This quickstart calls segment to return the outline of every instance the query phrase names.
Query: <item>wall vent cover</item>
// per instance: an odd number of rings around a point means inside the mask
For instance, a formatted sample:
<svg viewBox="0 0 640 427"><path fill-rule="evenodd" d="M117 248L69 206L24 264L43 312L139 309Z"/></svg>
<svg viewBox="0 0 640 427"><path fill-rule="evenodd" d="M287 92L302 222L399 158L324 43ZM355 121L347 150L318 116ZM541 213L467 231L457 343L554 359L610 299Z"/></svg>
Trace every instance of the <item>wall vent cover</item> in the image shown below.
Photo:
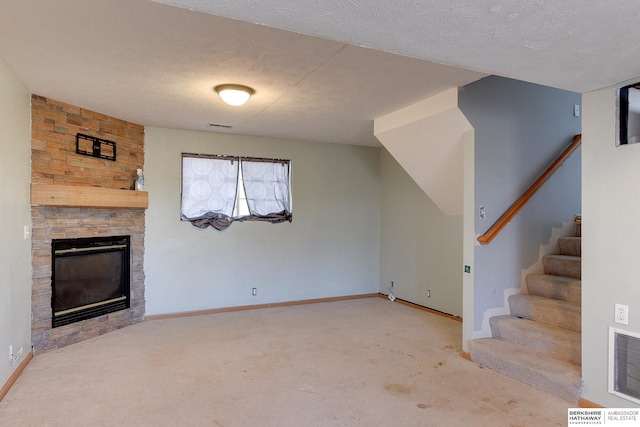
<svg viewBox="0 0 640 427"><path fill-rule="evenodd" d="M609 329L609 392L615 395L640 404L640 334L634 333L611 327Z"/></svg>

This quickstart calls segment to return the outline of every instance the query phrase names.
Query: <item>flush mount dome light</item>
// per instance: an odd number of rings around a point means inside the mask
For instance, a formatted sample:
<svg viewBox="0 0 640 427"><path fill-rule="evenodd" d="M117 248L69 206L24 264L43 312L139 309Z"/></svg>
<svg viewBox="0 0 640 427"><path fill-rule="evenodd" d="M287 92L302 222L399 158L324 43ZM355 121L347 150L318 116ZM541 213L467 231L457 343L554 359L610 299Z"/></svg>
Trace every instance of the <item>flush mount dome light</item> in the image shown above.
<svg viewBox="0 0 640 427"><path fill-rule="evenodd" d="M220 97L224 102L230 105L235 106L240 106L247 102L250 97L255 93L254 89L243 85L231 84L223 84L215 87L214 90Z"/></svg>

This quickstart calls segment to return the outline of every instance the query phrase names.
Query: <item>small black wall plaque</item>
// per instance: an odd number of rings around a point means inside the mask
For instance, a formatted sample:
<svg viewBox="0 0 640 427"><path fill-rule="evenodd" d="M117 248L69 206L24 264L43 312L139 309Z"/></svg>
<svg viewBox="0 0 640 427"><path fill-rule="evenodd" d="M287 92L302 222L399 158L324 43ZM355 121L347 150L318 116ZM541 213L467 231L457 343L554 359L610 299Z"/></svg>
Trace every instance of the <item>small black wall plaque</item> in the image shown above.
<svg viewBox="0 0 640 427"><path fill-rule="evenodd" d="M76 136L76 153L90 156L115 161L116 159L116 143L114 142L95 137L94 137L79 133Z"/></svg>

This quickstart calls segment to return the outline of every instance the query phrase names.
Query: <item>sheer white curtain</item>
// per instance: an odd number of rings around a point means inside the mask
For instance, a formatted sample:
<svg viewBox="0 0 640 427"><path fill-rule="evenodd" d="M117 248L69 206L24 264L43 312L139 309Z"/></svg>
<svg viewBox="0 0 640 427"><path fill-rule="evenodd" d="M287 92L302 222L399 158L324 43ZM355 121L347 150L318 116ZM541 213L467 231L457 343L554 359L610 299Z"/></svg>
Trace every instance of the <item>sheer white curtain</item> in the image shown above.
<svg viewBox="0 0 640 427"><path fill-rule="evenodd" d="M290 161L284 160L189 154L182 154L182 165L181 219L187 221L200 228L212 227L219 230L223 230L230 226L233 221L265 221L276 223L292 220L290 176Z"/></svg>
<svg viewBox="0 0 640 427"><path fill-rule="evenodd" d="M191 157L183 154L182 163L182 187L181 210L182 219L190 221L198 227L204 228L210 225L218 229L226 228L231 223L237 190L239 162L239 158L231 158Z"/></svg>
<svg viewBox="0 0 640 427"><path fill-rule="evenodd" d="M270 218L280 217L284 220L291 220L291 216L290 165L289 161L266 161L259 159L241 159L242 165L242 175L247 202L251 217Z"/></svg>

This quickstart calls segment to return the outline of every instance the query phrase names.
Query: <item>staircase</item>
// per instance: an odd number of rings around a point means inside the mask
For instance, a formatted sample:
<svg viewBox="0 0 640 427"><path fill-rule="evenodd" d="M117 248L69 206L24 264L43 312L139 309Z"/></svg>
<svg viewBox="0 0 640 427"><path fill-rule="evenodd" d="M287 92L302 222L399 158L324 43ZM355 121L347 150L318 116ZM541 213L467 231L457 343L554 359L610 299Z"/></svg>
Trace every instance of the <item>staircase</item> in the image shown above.
<svg viewBox="0 0 640 427"><path fill-rule="evenodd" d="M578 237L560 238L558 242L560 254L543 256L544 274L529 274L526 278L527 294L511 295L509 299L510 315L489 318L492 337L470 341L470 354L473 361L540 389L556 395L577 405L581 391L581 240L579 227L577 230Z"/></svg>

